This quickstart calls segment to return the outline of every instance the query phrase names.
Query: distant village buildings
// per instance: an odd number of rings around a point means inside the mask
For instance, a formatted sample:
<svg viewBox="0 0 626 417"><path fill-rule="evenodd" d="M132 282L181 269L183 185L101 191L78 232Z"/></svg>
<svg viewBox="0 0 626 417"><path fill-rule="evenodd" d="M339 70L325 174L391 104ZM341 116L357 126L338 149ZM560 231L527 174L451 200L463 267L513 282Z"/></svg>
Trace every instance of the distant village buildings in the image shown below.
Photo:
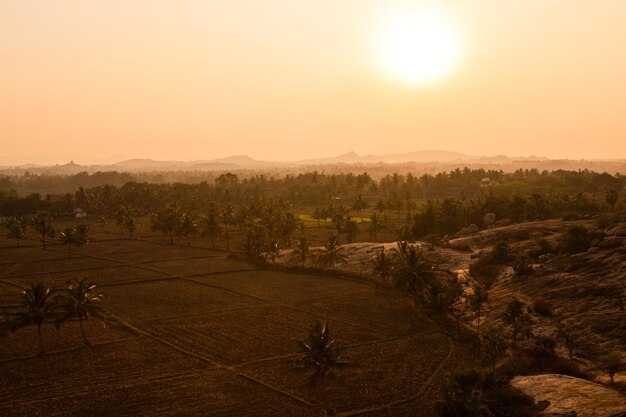
<svg viewBox="0 0 626 417"><path fill-rule="evenodd" d="M87 213L81 208L75 208L74 211L74 217L77 219L87 218Z"/></svg>

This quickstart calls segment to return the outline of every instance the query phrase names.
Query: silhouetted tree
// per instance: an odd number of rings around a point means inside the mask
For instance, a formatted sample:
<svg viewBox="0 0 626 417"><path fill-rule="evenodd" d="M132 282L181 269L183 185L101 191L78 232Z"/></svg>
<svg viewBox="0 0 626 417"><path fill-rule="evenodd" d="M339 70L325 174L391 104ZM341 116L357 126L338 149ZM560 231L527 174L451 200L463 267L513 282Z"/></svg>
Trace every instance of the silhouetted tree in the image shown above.
<svg viewBox="0 0 626 417"><path fill-rule="evenodd" d="M299 239L298 244L291 254L292 258L301 261L303 268L306 263L306 259L310 256L311 250L310 252L310 247L305 237Z"/></svg>
<svg viewBox="0 0 626 417"><path fill-rule="evenodd" d="M514 348L518 339L518 336L526 330L528 330L531 323L531 318L525 305L526 304L520 301L514 296L512 300L508 305L502 319L504 323L510 326L511 330L511 346Z"/></svg>
<svg viewBox="0 0 626 417"><path fill-rule="evenodd" d="M325 378L330 377L334 379L338 377L337 371L353 365L342 358L342 354L343 348L330 333L329 327L327 322L321 323L318 320L311 328L306 338L298 342L298 347L300 356L291 362L299 370L311 373L308 383L309 390L310 389L324 382Z"/></svg>
<svg viewBox="0 0 626 417"><path fill-rule="evenodd" d="M43 355L44 349L41 328L45 321L52 317L54 305L51 298L53 292L45 283L40 281L32 284L31 287L22 292L22 306L23 310L19 312L11 323L11 329L14 330L32 325L36 325L39 339L39 353Z"/></svg>
<svg viewBox="0 0 626 417"><path fill-rule="evenodd" d="M340 244L338 237L335 235L331 235L328 239L324 246L321 250L321 252L318 258L319 263L324 266L330 266L334 269L337 263L341 263L345 262L346 256L343 252L343 249Z"/></svg>
<svg viewBox="0 0 626 417"><path fill-rule="evenodd" d="M480 336L481 353L484 361L487 365L489 370L493 371L494 370L498 360L505 356L508 345L506 341L504 330L500 324L492 323L484 328Z"/></svg>
<svg viewBox="0 0 626 417"><path fill-rule="evenodd" d="M57 328L68 319L78 318L81 332L85 344L89 345L90 343L85 334L83 325L83 321L92 316L104 319L106 315L106 311L100 306L103 299L103 294L94 292L96 285L89 283L87 279L83 279L79 281L73 280L67 281L66 286L55 298L55 309L58 309L59 314L55 322Z"/></svg>
<svg viewBox="0 0 626 417"><path fill-rule="evenodd" d="M52 224L52 216L48 213L40 213L32 218L31 222L33 226L37 231L41 237L42 246L45 251L47 245L46 238L54 239L55 230Z"/></svg>
<svg viewBox="0 0 626 417"><path fill-rule="evenodd" d="M477 320L477 332L480 340L480 330L481 316L483 309L484 305L487 301L488 297L488 293L485 287L479 283L477 283L472 286L472 294L468 298L470 309L476 318Z"/></svg>
<svg viewBox="0 0 626 417"><path fill-rule="evenodd" d="M27 225L25 218L21 217L10 217L6 225L8 231L7 235L7 239L16 239L17 246L19 246L20 239L24 239L26 235Z"/></svg>
<svg viewBox="0 0 626 417"><path fill-rule="evenodd" d="M621 358L620 354L617 352L613 352L608 354L604 355L599 358L600 363L604 366L605 370L607 371L612 385L614 384L614 376L624 369L624 363Z"/></svg>
<svg viewBox="0 0 626 417"><path fill-rule="evenodd" d="M383 247L374 257L371 261L373 268L373 273L380 276L383 283L386 282L391 272L393 264L391 257L387 256Z"/></svg>
<svg viewBox="0 0 626 417"><path fill-rule="evenodd" d="M169 237L170 243L172 246L174 243L173 236L177 231L180 224L181 214L182 216L181 210L175 207L170 206L151 213L151 229L154 231L159 231Z"/></svg>
<svg viewBox="0 0 626 417"><path fill-rule="evenodd" d="M357 198L352 207L353 209L358 211L361 221L363 221L363 219L362 210L367 208L368 206L367 202L364 200L361 194L359 194Z"/></svg>

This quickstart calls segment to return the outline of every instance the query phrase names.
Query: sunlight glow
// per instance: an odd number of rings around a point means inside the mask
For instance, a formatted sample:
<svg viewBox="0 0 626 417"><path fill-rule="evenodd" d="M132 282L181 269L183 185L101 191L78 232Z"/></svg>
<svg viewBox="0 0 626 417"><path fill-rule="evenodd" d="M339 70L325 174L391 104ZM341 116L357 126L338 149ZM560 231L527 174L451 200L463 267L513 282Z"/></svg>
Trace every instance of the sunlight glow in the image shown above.
<svg viewBox="0 0 626 417"><path fill-rule="evenodd" d="M389 18L382 26L375 45L376 61L383 71L396 80L415 85L431 84L441 80L451 73L455 69L460 57L460 48L457 34L441 15L433 11L413 11L406 13L399 13Z"/></svg>

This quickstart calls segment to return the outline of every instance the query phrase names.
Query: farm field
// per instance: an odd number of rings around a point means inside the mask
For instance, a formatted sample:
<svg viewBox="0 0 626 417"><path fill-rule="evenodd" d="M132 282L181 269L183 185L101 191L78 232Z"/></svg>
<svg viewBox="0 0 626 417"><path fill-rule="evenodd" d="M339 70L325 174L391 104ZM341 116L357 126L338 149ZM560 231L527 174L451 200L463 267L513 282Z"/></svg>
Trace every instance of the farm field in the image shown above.
<svg viewBox="0 0 626 417"><path fill-rule="evenodd" d="M0 416L148 415L153 416L179 415L206 416L272 415L319 416L328 412L373 415L430 415L444 374L451 369L464 366L453 359L458 348L435 324L415 311L410 300L398 293L376 289L366 283L343 278L260 270L249 264L227 258L225 252L185 245L168 246L155 241L110 236L94 241L70 257L62 247L52 245L45 251L31 241L18 248L6 242L0 247L0 308L14 309L20 301L20 291L34 281L45 280L50 286L60 286L68 279L90 278L105 295L104 306L121 324L106 325L92 319L84 324L91 346L83 345L77 322L68 322L56 331L53 324L43 325L43 342L47 353L38 356L37 331L31 326L0 339ZM294 371L289 361L297 352L297 343L317 320L326 320L345 348L344 353L356 366L343 372L343 383L330 383L309 392L306 376Z"/></svg>

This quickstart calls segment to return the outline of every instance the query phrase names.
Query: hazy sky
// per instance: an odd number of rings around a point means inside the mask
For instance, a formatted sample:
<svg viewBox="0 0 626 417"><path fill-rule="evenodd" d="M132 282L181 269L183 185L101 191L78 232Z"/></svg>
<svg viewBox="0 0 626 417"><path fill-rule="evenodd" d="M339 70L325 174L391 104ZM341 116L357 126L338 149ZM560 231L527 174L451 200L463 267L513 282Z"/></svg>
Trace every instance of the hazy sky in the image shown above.
<svg viewBox="0 0 626 417"><path fill-rule="evenodd" d="M0 165L31 160L56 162L70 154L85 161L121 156L166 159L207 159L241 153L262 159L296 159L333 155L353 150L361 154L402 152L425 149L441 149L484 155L504 154L580 158L626 158L626 0L456 0L434 2L379 0L275 0L243 1L231 0L177 1L147 0L65 1L0 0ZM462 56L447 77L434 84L413 85L386 74L374 51L386 18L401 15L406 6L418 10L434 9L456 36Z"/></svg>

